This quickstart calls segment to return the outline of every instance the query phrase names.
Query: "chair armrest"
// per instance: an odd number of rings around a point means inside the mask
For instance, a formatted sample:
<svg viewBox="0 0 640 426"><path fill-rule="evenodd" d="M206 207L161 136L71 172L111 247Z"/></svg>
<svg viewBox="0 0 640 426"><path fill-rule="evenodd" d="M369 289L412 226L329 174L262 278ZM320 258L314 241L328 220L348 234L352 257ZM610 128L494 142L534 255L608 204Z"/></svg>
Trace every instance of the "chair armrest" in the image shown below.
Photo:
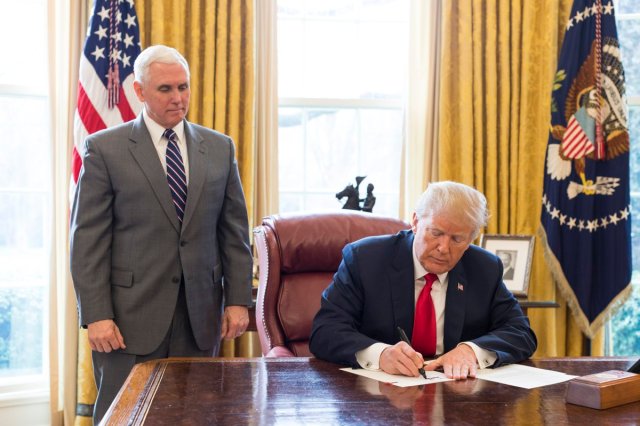
<svg viewBox="0 0 640 426"><path fill-rule="evenodd" d="M272 358L285 357L295 357L295 355L287 348L283 346L275 346L264 356L267 357Z"/></svg>

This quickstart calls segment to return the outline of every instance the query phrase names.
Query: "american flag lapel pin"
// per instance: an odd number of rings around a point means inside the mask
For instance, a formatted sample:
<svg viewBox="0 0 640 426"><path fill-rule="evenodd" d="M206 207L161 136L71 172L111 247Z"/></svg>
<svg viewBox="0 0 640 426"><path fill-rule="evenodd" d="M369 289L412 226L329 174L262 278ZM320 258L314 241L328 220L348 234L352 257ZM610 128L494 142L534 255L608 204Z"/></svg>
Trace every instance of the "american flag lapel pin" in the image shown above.
<svg viewBox="0 0 640 426"><path fill-rule="evenodd" d="M457 287L458 291L462 291L460 292L464 291L464 288L463 284L459 283L458 282Z"/></svg>

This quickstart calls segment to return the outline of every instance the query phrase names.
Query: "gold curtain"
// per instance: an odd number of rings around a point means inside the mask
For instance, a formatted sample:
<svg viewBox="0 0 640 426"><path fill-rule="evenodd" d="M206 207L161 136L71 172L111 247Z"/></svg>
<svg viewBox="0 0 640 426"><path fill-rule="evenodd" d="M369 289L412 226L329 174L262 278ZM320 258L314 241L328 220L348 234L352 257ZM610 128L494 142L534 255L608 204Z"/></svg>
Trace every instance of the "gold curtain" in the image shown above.
<svg viewBox="0 0 640 426"><path fill-rule="evenodd" d="M249 212L253 211L254 189L254 2L250 0L137 0L136 11L139 21L142 48L155 44L164 44L175 48L183 54L189 63L191 76L191 97L188 117L189 121L217 130L232 137L236 145L236 152L240 174ZM91 356L85 333L80 333L78 369L78 408L84 408L94 403L96 394L91 365ZM220 356L259 356L260 348L257 333L250 332L233 341L223 341ZM82 426L91 424L91 413L76 416L75 425Z"/></svg>
<svg viewBox="0 0 640 426"><path fill-rule="evenodd" d="M486 233L535 235L539 224L543 179L543 167L549 127L551 85L572 0L513 1L509 0L472 0L468 1L445 1L443 5L443 55L441 69L439 139L439 179L459 181L474 186L486 194L492 215ZM529 291L529 300L556 300L562 305L557 309L530 309L528 313L539 343L535 357L581 355L585 350L582 335L559 293L544 260L540 239L535 246ZM604 348L601 331L591 345L591 354L601 354Z"/></svg>

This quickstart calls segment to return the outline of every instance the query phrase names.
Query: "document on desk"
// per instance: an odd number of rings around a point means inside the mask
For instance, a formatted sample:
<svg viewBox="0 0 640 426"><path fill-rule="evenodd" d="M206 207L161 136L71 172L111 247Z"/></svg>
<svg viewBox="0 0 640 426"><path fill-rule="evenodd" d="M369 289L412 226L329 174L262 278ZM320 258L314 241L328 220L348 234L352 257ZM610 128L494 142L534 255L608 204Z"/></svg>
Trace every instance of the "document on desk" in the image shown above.
<svg viewBox="0 0 640 426"><path fill-rule="evenodd" d="M516 364L512 364L492 369L488 368L477 371L476 378L528 389L569 381L577 376L570 375L555 371Z"/></svg>
<svg viewBox="0 0 640 426"><path fill-rule="evenodd" d="M445 377L444 373L432 371L426 371L427 378L419 377L411 377L400 375L394 375L379 371L374 371L363 369L343 368L339 370L373 379L381 382L395 385L399 387L406 387L422 385L448 381L454 380Z"/></svg>

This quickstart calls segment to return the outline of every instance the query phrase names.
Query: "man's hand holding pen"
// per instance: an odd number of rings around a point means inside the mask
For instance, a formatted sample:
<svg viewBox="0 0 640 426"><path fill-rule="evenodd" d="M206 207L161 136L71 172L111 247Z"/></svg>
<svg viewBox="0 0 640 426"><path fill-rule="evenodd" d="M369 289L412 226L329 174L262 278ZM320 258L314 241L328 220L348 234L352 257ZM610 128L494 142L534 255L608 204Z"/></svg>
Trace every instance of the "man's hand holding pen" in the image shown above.
<svg viewBox="0 0 640 426"><path fill-rule="evenodd" d="M424 363L424 360L421 354L417 352L407 343L403 341L401 341L396 344L385 349L380 356L380 369L391 374L401 374L407 376L418 377L420 376L419 369L423 367Z"/></svg>

